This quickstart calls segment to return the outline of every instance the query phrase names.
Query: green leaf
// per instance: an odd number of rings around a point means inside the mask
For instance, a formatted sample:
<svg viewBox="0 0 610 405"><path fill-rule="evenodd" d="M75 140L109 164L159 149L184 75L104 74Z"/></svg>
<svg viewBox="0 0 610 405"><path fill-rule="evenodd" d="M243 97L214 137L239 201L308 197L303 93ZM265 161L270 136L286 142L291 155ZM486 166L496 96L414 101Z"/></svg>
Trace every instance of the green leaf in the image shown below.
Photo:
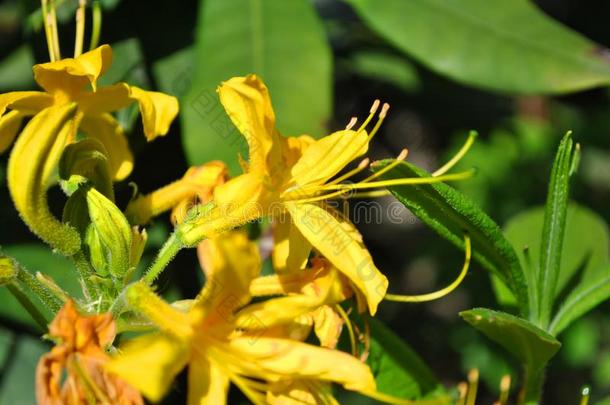
<svg viewBox="0 0 610 405"><path fill-rule="evenodd" d="M170 55L156 61L153 65L153 72L160 91L180 98L184 97L189 90L192 84L191 79L193 72L194 47L190 46L179 50Z"/></svg>
<svg viewBox="0 0 610 405"><path fill-rule="evenodd" d="M182 101L183 144L189 164L196 165L211 160L222 160L228 163L232 174L240 173L237 156L247 154L246 142L229 120L219 101L215 90L221 82L235 76L241 76L254 73L260 76L269 87L280 132L290 136L306 133L316 136L322 135L331 110L332 72L331 52L321 23L311 3L306 0L276 1L207 0L201 2L199 19L197 25L193 83L188 94Z"/></svg>
<svg viewBox="0 0 610 405"><path fill-rule="evenodd" d="M346 67L355 73L373 79L390 83L398 87L404 91L410 93L418 90L420 86L419 76L413 64L403 57L385 52L373 51L361 51L354 54Z"/></svg>
<svg viewBox="0 0 610 405"><path fill-rule="evenodd" d="M608 247L610 243L608 226L600 216L585 207L572 203L568 207L565 228L565 236L555 297L561 294L568 285L569 281L576 277L578 271L582 271L581 280L597 280L603 264L607 263L609 259ZM520 213L507 221L505 228L505 235L517 252L523 268L528 272L528 268L539 263L540 257L541 236L544 218L544 207L536 207ZM527 246L529 261L522 251Z"/></svg>
<svg viewBox="0 0 610 405"><path fill-rule="evenodd" d="M48 350L46 346L38 340L25 336L14 337L14 346L10 363L5 365L2 370L2 383L0 386L0 403L5 404L32 404L36 403L35 396L35 374L36 366L40 357Z"/></svg>
<svg viewBox="0 0 610 405"><path fill-rule="evenodd" d="M573 170L574 160L578 154L569 131L560 142L551 173L547 197L540 249L540 259L537 279L539 310L538 323L546 328L550 320L558 283L565 231L569 192L569 181L570 175Z"/></svg>
<svg viewBox="0 0 610 405"><path fill-rule="evenodd" d="M72 296L77 297L81 297L81 291L74 268L70 261L64 257L53 253L47 245L33 243L31 244L23 244L7 245L2 247L3 253L14 258L28 270L34 273L38 271L52 278L55 282ZM38 326L18 302L6 288L0 288L0 316L31 326L38 329ZM39 307L39 310L50 319L50 312L45 308ZM38 300L32 296L32 302L37 304Z"/></svg>
<svg viewBox="0 0 610 405"><path fill-rule="evenodd" d="M597 279L591 279L583 280L568 296L559 309L549 326L549 330L553 335L557 335L573 322L601 303L610 298L610 264L601 268L601 271Z"/></svg>
<svg viewBox="0 0 610 405"><path fill-rule="evenodd" d="M483 308L477 308L460 312L460 316L472 326L503 347L532 369L537 370L542 369L560 348L561 343L548 333L525 320L506 313Z"/></svg>
<svg viewBox="0 0 610 405"><path fill-rule="evenodd" d="M518 258L510 244L504 237L498 225L482 211L467 197L453 188L443 183L434 183L388 187L392 194L421 220L442 236L460 248L464 247L463 238L464 232L468 232L472 243L473 257L485 268L502 279L518 297L522 312L526 315L528 308L528 294L523 274ZM403 162L380 177L384 179L393 179L413 177L430 177L429 173L407 162ZM394 161L390 160L379 161L373 167L374 172Z"/></svg>
<svg viewBox="0 0 610 405"><path fill-rule="evenodd" d="M491 7L489 0L383 0L346 0L375 31L395 46L433 70L463 83L504 92L533 93L564 93L607 84L610 80L610 64L603 48L552 19L527 0L495 1Z"/></svg>
<svg viewBox="0 0 610 405"><path fill-rule="evenodd" d="M375 377L378 391L403 398L417 399L438 389L440 385L429 368L417 354L399 337L382 323L371 317L368 321L370 325L371 334L370 353L367 361Z"/></svg>
<svg viewBox="0 0 610 405"><path fill-rule="evenodd" d="M13 91L21 89L30 89L35 85L32 70L32 66L34 63L34 59L31 48L26 45L22 45L7 56L0 62L0 90L5 91Z"/></svg>

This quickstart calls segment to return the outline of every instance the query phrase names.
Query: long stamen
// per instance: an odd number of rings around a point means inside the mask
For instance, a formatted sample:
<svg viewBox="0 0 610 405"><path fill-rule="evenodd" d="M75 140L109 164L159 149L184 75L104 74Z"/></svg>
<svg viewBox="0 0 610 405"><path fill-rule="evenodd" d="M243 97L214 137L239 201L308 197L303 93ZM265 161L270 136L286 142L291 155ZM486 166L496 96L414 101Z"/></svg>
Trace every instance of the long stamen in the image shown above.
<svg viewBox="0 0 610 405"><path fill-rule="evenodd" d="M466 399L466 405L475 405L478 387L479 373L478 369L472 369L468 374L468 393Z"/></svg>
<svg viewBox="0 0 610 405"><path fill-rule="evenodd" d="M338 304L334 307L343 320L347 328L350 341L351 351L353 356L358 357L358 352L357 348L355 335L351 321L348 316L344 309Z"/></svg>
<svg viewBox="0 0 610 405"><path fill-rule="evenodd" d="M394 162L391 163L377 172L368 177L361 182L365 183L368 182L372 180L381 176L382 175L395 167L407 158L408 154L408 149L404 148L401 152L397 157Z"/></svg>
<svg viewBox="0 0 610 405"><path fill-rule="evenodd" d="M350 197L353 198L371 198L382 197L387 196L392 194L389 190L377 190L375 191L365 192L352 194Z"/></svg>
<svg viewBox="0 0 610 405"><path fill-rule="evenodd" d="M369 114L369 115L360 127L359 126L358 132L363 131L373 118L380 104L380 100L376 99L370 109Z"/></svg>
<svg viewBox="0 0 610 405"><path fill-rule="evenodd" d="M459 394L459 398L457 404L458 405L464 405L465 403L466 397L468 390L468 384L465 382L461 382L457 385L457 389Z"/></svg>
<svg viewBox="0 0 610 405"><path fill-rule="evenodd" d="M402 185L427 184L465 179L470 177L476 172L473 170L466 171L434 177L427 177L407 178L378 181L365 183L343 184L325 185L317 188L317 190L324 190L328 191L335 190L357 190L364 189L381 188Z"/></svg>
<svg viewBox="0 0 610 405"><path fill-rule="evenodd" d="M506 375L502 377L500 384L500 394L498 403L501 405L506 405L507 401L508 401L511 383L511 377L510 375Z"/></svg>
<svg viewBox="0 0 610 405"><path fill-rule="evenodd" d="M431 293L419 295L405 295L387 294L384 298L385 300L399 302L423 302L435 300L443 297L455 290L461 283L465 277L468 271L471 258L471 243L469 235L465 233L464 237L465 253L465 260L461 271L458 277L448 286L440 290Z"/></svg>
<svg viewBox="0 0 610 405"><path fill-rule="evenodd" d="M359 163L357 167L349 171L343 175L327 183L327 185L337 184L349 178L350 178L360 172L366 168L367 168L370 163L370 159L369 158L365 158Z"/></svg>
<svg viewBox="0 0 610 405"><path fill-rule="evenodd" d="M76 32L75 39L74 56L75 58L81 55L83 50L83 46L85 29L85 12L86 0L79 0L79 5L76 11Z"/></svg>
<svg viewBox="0 0 610 405"><path fill-rule="evenodd" d="M478 135L476 131L471 131L466 141L459 151L444 165L433 173L432 172L432 176L437 176L441 175L445 173L458 163L465 155L469 150L473 144L475 140Z"/></svg>
<svg viewBox="0 0 610 405"><path fill-rule="evenodd" d="M92 50L96 48L98 44L101 30L102 20L102 15L100 1L98 0L94 0L92 7L92 30L90 42L89 50Z"/></svg>
<svg viewBox="0 0 610 405"><path fill-rule="evenodd" d="M49 24L51 28L52 34L52 39L56 61L61 59L61 54L58 36L58 32L56 12L56 7L55 0L50 0Z"/></svg>
<svg viewBox="0 0 610 405"><path fill-rule="evenodd" d="M56 60L53 47L52 36L53 36L51 27L49 23L50 23L48 7L48 0L41 0L43 23L50 61L53 62Z"/></svg>
<svg viewBox="0 0 610 405"><path fill-rule="evenodd" d="M390 107L389 103L384 103L380 112L378 120L374 127L368 136L368 140L370 141L372 139L379 129L385 118Z"/></svg>
<svg viewBox="0 0 610 405"><path fill-rule="evenodd" d="M351 118L348 124L346 125L345 130L350 130L354 127L357 122L357 117L351 117Z"/></svg>
<svg viewBox="0 0 610 405"><path fill-rule="evenodd" d="M586 386L582 389L581 394L581 398L580 405L588 405L589 400L590 396L590 387Z"/></svg>

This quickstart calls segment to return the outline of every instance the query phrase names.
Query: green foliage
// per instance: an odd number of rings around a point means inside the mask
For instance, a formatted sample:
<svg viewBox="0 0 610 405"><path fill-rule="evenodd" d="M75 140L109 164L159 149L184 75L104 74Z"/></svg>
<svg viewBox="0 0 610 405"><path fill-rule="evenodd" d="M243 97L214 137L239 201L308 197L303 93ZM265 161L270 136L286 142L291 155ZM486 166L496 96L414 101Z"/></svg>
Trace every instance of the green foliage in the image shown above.
<svg viewBox="0 0 610 405"><path fill-rule="evenodd" d="M367 362L370 366L376 380L378 391L403 398L417 399L433 392L437 392L441 387L432 372L420 357L399 337L382 323L374 318L368 320L371 330L370 352Z"/></svg>
<svg viewBox="0 0 610 405"><path fill-rule="evenodd" d="M460 316L467 322L483 333L490 339L499 344L534 370L538 370L544 368L549 360L556 354L562 344L548 333L525 320L506 313L483 308L477 308L460 312Z"/></svg>
<svg viewBox="0 0 610 405"><path fill-rule="evenodd" d="M229 120L219 102L215 90L221 82L235 76L241 76L252 73L259 75L269 87L275 110L279 131L287 135L298 135L306 133L316 136L323 135L331 108L331 83L332 67L330 49L324 35L322 26L311 4L306 0L282 1L252 1L247 3L237 0L209 0L201 2L195 48L193 77L188 94L182 100L183 143L189 164L199 164L211 160L222 160L228 163L233 174L240 173L236 154L246 155L245 140ZM290 42L286 41L286 35L290 35Z"/></svg>
<svg viewBox="0 0 610 405"><path fill-rule="evenodd" d="M382 2L374 0L344 0L352 5L364 20L379 34L395 46L435 71L460 82L493 90L516 93L564 93L610 83L610 64L604 56L601 47L551 19L527 0L515 0L490 4L485 0L448 1L444 0L386 0ZM520 68L513 68L516 62Z"/></svg>
<svg viewBox="0 0 610 405"><path fill-rule="evenodd" d="M506 282L519 298L519 303L523 312L527 313L528 304L527 289L518 259L512 247L504 237L498 225L482 211L467 197L453 188L443 183L399 186L388 187L392 194L422 221L442 236L457 246L463 248L463 235L466 231L470 236L472 244L473 256L481 265ZM430 177L429 173L407 162L403 162L383 175L382 179L393 179L411 177ZM373 170L380 170L392 161L386 160L374 165Z"/></svg>

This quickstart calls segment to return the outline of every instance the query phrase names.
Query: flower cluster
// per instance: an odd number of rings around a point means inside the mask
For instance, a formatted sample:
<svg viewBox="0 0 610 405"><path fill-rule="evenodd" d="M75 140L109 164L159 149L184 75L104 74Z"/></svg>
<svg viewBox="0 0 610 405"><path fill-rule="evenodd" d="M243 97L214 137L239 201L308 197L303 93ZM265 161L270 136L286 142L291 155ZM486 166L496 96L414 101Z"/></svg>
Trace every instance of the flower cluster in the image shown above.
<svg viewBox="0 0 610 405"><path fill-rule="evenodd" d="M378 392L364 353L357 357L357 341L348 311L374 316L382 299L417 301L421 298L388 295L388 278L377 268L359 233L346 214L330 204L331 199L385 195L389 186L438 182L463 178L469 174L444 174L449 165L432 177L382 180L382 176L406 158L406 149L395 161L356 183L353 177L370 166L365 155L390 106L376 102L359 128L353 118L346 128L319 139L308 136L284 137L278 132L267 86L255 75L232 78L221 84L217 90L226 112L249 144L249 159L243 162L244 173L231 179L223 162L214 161L189 169L182 178L149 194L135 196L123 210L115 203L113 182L126 179L135 165L125 133L111 113L135 102L140 106L144 134L149 141L166 134L179 109L176 98L121 83L101 88L96 83L112 62L112 50L107 44L62 60L54 35L53 14L47 11L45 22L52 62L34 66L34 77L43 90L0 94L0 151L7 151L15 139L8 164L8 186L17 211L35 235L72 260L83 288L83 298L71 297L45 275L17 277L23 270L9 260L3 284L20 283L32 289L55 315L48 335L57 345L39 361L36 393L39 403L143 403L140 393L153 402L163 399L182 370L188 368L188 403L225 404L231 383L254 403L335 403L331 383L389 403L411 403ZM154 280L181 248L196 248L206 283L195 298L168 303L155 293ZM137 280L134 275L146 243L146 231L140 227L168 210L176 229L145 274ZM272 271L264 271L260 245L249 237L244 226L259 218L273 241L271 256ZM47 202L47 189L59 184L67 197L62 218L54 216ZM469 267L470 247L466 237L466 264L456 283L430 298L445 294L457 285ZM136 330L143 333L116 345L116 332ZM353 353L339 350L344 329L349 333ZM345 168L358 159L364 159L351 170Z"/></svg>

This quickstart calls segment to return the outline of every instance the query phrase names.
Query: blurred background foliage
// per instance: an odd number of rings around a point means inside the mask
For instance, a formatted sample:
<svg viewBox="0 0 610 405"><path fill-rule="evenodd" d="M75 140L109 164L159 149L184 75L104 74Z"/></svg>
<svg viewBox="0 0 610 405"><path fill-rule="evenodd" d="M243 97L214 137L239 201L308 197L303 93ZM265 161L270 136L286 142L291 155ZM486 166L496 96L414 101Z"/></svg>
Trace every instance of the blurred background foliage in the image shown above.
<svg viewBox="0 0 610 405"><path fill-rule="evenodd" d="M376 97L392 105L388 120L372 144L372 158L394 157L407 146L410 161L427 169L436 168L461 146L469 129L481 134L471 151L460 163L459 168L477 167L477 177L455 184L501 225L509 223L509 240L540 229L535 213L514 216L544 203L551 163L559 138L570 129L582 146L582 161L571 190L572 199L593 213L570 220L565 261L579 262L590 251L583 239L593 235L600 255L607 260L610 187L610 100L607 87L610 82L610 4L603 1L552 0L492 2L482 0L191 0L175 1L101 0L104 14L101 42L113 45L114 63L104 82L122 81L175 95L181 99L181 116L167 137L146 144L133 108L120 111L120 122L128 129L137 164L129 181L146 193L181 176L188 166L219 158L229 163L233 174L239 173L237 153L246 154L244 141L227 120L214 91L219 82L235 75L258 73L270 87L281 133L288 135L310 134L318 136L343 127L352 115L364 116ZM418 305L383 303L378 317L412 348L405 346L383 327L373 339L371 356L380 386L402 384L404 396L434 389L436 382L421 367L401 372L401 362L417 352L443 385L450 387L463 380L472 367L481 370L481 403L490 403L496 398L501 377L509 372L515 379L519 370L513 359L460 319L457 312L476 306L497 307L489 275L475 265L461 288L439 301ZM408 293L428 292L453 280L459 268L462 254L403 210L397 222L383 216L381 223L359 225L379 267L390 277L392 291ZM610 395L610 304L604 304L565 330L561 336L563 346L549 368L545 394L547 404L576 403L582 385L591 384L593 404ZM0 403L31 403L33 399L33 370L40 353L47 349L39 338L40 331L5 290L0 291ZM37 0L3 0L0 4L0 92L34 88L31 64L47 61ZM0 245L30 269L46 271L67 288L72 284L63 259L50 253L30 235L13 208L4 181L6 157L0 156ZM193 297L202 283L194 252L183 252L161 279L161 291L169 297ZM75 0L57 0L63 49L71 49ZM165 217L152 224L147 253L150 258L172 228ZM134 190L127 182L117 186L118 201L125 205ZM399 354L389 359L378 349L386 343ZM416 369L421 380L403 384ZM58 190L51 190L51 201L63 198ZM179 385L168 402L184 394Z"/></svg>

